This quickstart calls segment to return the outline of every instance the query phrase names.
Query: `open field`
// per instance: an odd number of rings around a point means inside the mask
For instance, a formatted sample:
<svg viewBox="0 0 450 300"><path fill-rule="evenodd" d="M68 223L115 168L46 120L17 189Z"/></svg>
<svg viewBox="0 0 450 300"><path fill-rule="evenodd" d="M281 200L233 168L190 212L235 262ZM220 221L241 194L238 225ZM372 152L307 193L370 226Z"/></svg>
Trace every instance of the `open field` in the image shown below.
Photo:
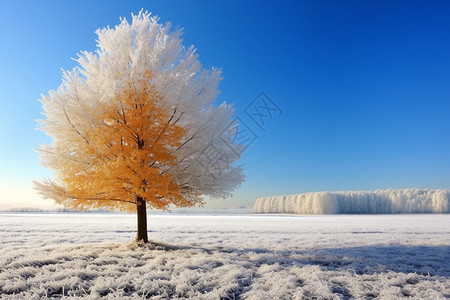
<svg viewBox="0 0 450 300"><path fill-rule="evenodd" d="M82 298L97 299L103 297L114 299L177 299L181 298L204 299L393 299L411 296L426 299L444 299L450 297L450 215L323 215L311 216L249 215L211 216L149 215L149 237L153 242L150 246L139 247L132 242L135 234L135 215L85 214L0 214L0 299Z"/></svg>

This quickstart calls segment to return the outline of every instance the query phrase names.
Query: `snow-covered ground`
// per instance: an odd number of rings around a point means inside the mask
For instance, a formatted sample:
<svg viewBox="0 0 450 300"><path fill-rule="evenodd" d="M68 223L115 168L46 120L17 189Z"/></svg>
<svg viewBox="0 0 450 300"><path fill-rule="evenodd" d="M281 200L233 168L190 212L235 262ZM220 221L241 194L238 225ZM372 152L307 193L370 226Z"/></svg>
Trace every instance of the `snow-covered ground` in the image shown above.
<svg viewBox="0 0 450 300"><path fill-rule="evenodd" d="M0 214L0 299L29 299L85 297L96 300L102 297L118 299L177 299L182 298L207 299L392 299L411 296L417 299L445 299L450 297L450 215L323 215L309 216L269 215L209 216L149 215L149 237L153 242L150 246L140 247L131 242L135 234L135 215L52 214Z"/></svg>

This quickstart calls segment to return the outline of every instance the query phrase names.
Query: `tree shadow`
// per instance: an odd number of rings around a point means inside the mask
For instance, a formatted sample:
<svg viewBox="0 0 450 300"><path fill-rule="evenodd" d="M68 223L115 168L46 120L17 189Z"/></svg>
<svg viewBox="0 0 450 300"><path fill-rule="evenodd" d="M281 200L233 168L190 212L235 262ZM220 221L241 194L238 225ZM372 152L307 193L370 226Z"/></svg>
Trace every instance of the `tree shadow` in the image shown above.
<svg viewBox="0 0 450 300"><path fill-rule="evenodd" d="M359 275L366 274L383 273L390 271L407 274L414 273L421 275L438 276L442 276L446 277L450 276L450 246L408 246L395 244L397 245L375 245L355 247L314 249L301 251L282 251L278 253L273 253L263 254L261 259L269 260L275 256L277 262L289 264L310 265L317 265L331 271L335 271L350 270Z"/></svg>

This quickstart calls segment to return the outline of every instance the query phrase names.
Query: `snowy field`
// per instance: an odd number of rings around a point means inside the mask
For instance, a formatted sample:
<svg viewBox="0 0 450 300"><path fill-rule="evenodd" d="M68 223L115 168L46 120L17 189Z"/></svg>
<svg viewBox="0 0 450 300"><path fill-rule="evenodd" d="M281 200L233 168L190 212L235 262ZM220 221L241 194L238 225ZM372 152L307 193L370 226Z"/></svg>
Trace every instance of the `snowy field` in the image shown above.
<svg viewBox="0 0 450 300"><path fill-rule="evenodd" d="M88 298L125 299L269 299L391 299L407 297L418 299L450 299L450 215L344 215L286 216L273 215L207 216L149 215L149 238L154 242L150 246L139 247L132 242L135 235L135 215L54 214L0 214L0 299Z"/></svg>

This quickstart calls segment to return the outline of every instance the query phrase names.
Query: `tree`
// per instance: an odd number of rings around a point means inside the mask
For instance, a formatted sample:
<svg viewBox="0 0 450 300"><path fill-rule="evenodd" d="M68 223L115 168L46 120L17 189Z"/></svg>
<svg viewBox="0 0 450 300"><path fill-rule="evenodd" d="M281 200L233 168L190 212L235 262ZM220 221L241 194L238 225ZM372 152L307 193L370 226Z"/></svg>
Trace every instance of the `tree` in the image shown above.
<svg viewBox="0 0 450 300"><path fill-rule="evenodd" d="M103 208L137 213L137 240L147 242L147 209L166 209L171 205L178 207L203 205L205 196L224 198L230 195L244 179L241 168L233 165L239 157L239 145L234 142L237 133L232 118L234 112L231 106L224 103L218 106L213 105L217 97L221 71L216 68L205 70L201 67L194 47L184 48L181 41L182 29L171 31L171 24L160 25L157 18L141 11L138 15L132 15L131 25L125 18L114 28L97 29L98 40L96 53L82 51L75 60L80 64L71 71L63 71L63 83L56 91L52 90L41 98L45 119L39 120L40 129L52 137L52 143L37 149L43 166L54 170L54 180L46 179L35 183L35 187L44 198L50 198L67 207L78 209Z"/></svg>

